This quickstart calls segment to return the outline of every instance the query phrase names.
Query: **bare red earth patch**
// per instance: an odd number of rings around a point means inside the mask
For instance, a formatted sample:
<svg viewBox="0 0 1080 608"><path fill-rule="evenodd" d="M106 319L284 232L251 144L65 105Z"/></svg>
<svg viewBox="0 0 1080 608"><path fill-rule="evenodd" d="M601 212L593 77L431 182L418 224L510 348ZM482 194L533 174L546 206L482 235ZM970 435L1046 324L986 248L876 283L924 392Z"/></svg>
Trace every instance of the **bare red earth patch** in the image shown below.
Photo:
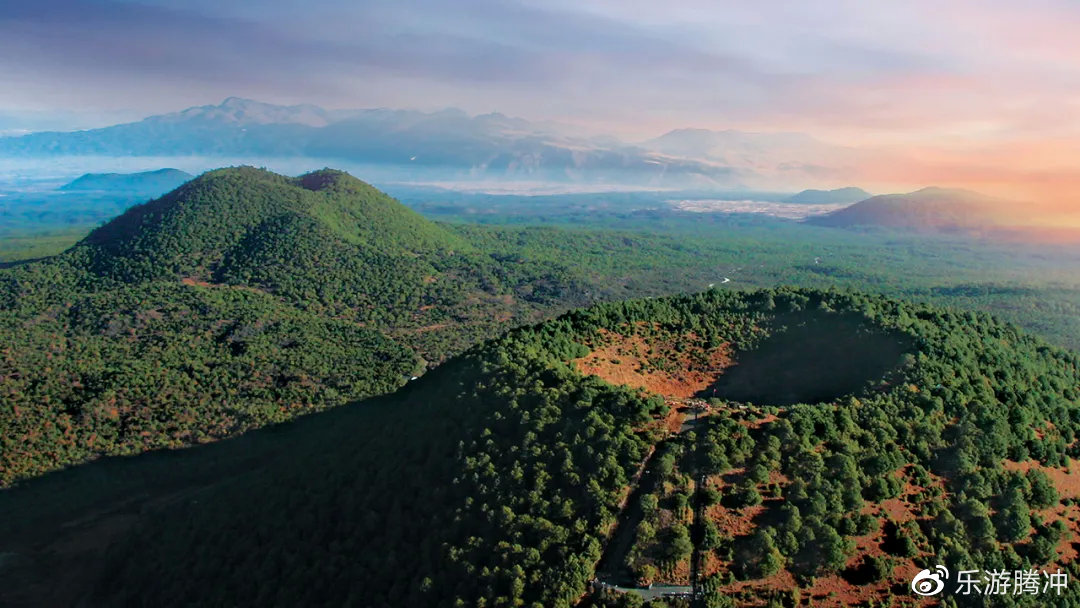
<svg viewBox="0 0 1080 608"><path fill-rule="evenodd" d="M730 347L726 344L714 349L681 348L674 338L645 337L638 335L623 335L601 329L601 338L589 354L572 362L584 375L595 375L610 383L644 389L652 393L678 399L691 398L708 388L732 363ZM696 337L690 334L682 337L687 343L696 342Z"/></svg>

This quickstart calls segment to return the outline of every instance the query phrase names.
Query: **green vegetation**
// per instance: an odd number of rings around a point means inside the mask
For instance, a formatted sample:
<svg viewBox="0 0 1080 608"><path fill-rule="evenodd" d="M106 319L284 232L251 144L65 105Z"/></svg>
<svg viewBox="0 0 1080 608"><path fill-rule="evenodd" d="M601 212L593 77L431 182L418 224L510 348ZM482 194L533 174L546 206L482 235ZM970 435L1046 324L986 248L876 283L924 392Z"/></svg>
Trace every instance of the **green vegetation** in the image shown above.
<svg viewBox="0 0 1080 608"><path fill-rule="evenodd" d="M693 523L691 504L691 480L675 470L676 446L663 444L659 449L664 451L651 465L654 482L652 491L641 496L641 514L633 535L633 546L625 557L622 565L631 575L628 580L645 587L658 580L675 581L679 579L678 571L689 572L689 562L694 548L690 535L690 527Z"/></svg>
<svg viewBox="0 0 1080 608"><path fill-rule="evenodd" d="M329 412L331 417L272 431L279 453L215 473L213 479L230 479L166 501L167 505L115 545L96 591L99 604L161 601L164 605L268 603L290 605L474 605L482 597L498 603L569 607L581 594L601 551L604 531L614 519L620 494L649 445L633 431L664 404L630 390L579 377L564 361L576 351L564 324L523 331L474 349L429 374L395 396ZM120 488L142 479L137 462L125 462L125 470L108 477L110 462L71 471L65 480L43 478L0 496L5 521L56 485L78 485L83 471L97 479L96 487ZM257 452L249 445L224 443L188 451L172 463L173 479ZM26 516L35 525L47 525L40 516ZM265 576L274 576L281 584L265 585ZM92 502L102 504L100 489Z"/></svg>
<svg viewBox="0 0 1080 608"><path fill-rule="evenodd" d="M286 452L263 460L244 443L199 447L173 459L173 480L208 470L221 482L155 491L168 481L141 482L140 462L91 464L61 477L40 479L0 495L1 518L45 529L103 502L121 503L129 492L156 492L137 505L136 525L120 530L93 585L98 603L198 604L517 605L570 606L586 591L632 478L656 442L664 442L652 468L662 483L638 501L646 525L634 523L646 574L658 577L696 551L707 554L712 605L798 593L798 589L761 589L753 581L787 570L802 587L852 568L881 594L889 592L891 563L1015 569L1055 565L1077 576L1075 562L1061 562L1057 547L1066 517L1041 511L1057 494L1044 472L1071 464L1080 412L1080 359L986 316L846 292L784 289L764 292L722 292L594 306L477 346L394 395L327 413L316 420L271 431ZM864 327L906 337L910 356L899 356L893 369L853 393L826 402L769 408L771 415L730 402L702 420L700 429L667 438L653 424L668 410L660 397L580 375L572 363L600 331L622 331L644 322L750 351L801 315L860 319ZM685 516L697 495L724 512L761 511L741 533L695 531ZM30 517L24 510L93 478L97 488L81 507L79 494ZM881 533L887 554L861 557L855 549L857 538ZM893 523L873 507L898 496L911 518ZM751 583L732 592L724 572ZM698 474L706 474L709 491L692 489ZM241 450L256 462L231 465ZM1009 460L1041 472L1020 474ZM829 341L834 335L825 330L813 340Z"/></svg>
<svg viewBox="0 0 1080 608"><path fill-rule="evenodd" d="M891 577L897 559L921 568L943 563L953 570L968 568L1016 570L1061 568L1076 577L1080 569L1058 551L1061 537L1077 533L1070 526L1078 512L1059 508L1059 493L1046 471L1074 466L1075 440L1080 420L1080 360L1073 354L1053 349L982 314L961 313L846 294L794 291L743 296L765 310L803 310L793 315L811 319L827 308L831 317L855 310L871 325L905 337L913 352L895 359L895 370L851 394L820 403L783 399L789 404L772 421L736 404L704 419L700 429L671 440L683 456L662 475L685 483L701 474L721 497L703 525L699 549L720 593L735 593L731 577L753 583L739 592L740 602L770 598L778 589L755 582L787 569L801 586L812 589L818 577L843 576L857 585L871 585L870 598L883 600L892 594L887 584L906 582ZM629 555L667 556L675 550L655 516ZM802 333L803 348L811 351L857 334L857 327L838 335L836 321L807 321L819 334ZM884 529L886 555L859 554L855 539L876 537ZM768 368L786 369L785 362L745 356L739 364L760 368L749 373L769 374ZM846 358L832 352L827 359L834 365L858 370L862 356L855 350ZM892 500L902 507L905 522L897 527L881 509L882 502ZM678 505L665 490L644 500ZM999 605L1035 605L1037 598L1010 598ZM717 522L745 521L752 525L748 528L716 528ZM1010 462L1034 466L1022 474ZM678 518L667 517L668 527L679 526ZM765 396L756 403L772 404Z"/></svg>
<svg viewBox="0 0 1080 608"><path fill-rule="evenodd" d="M133 454L149 449L205 442L350 400L393 391L420 365L414 354L380 334L348 322L322 318L287 307L260 293L156 282L129 289L80 296L32 318L7 316L0 331L5 345L0 351L0 416L5 430L0 439L0 483L5 484L99 455Z"/></svg>
<svg viewBox="0 0 1080 608"><path fill-rule="evenodd" d="M0 233L0 268L13 265L17 262L57 255L69 248L85 236L86 230L79 228L62 229L23 231Z"/></svg>
<svg viewBox="0 0 1080 608"><path fill-rule="evenodd" d="M691 193L605 193L544 196L484 195L403 191L402 199L428 216L458 223L457 230L485 239L485 245L512 252L533 261L558 260L587 275L600 277L602 289L612 281L630 288L616 294L616 298L699 290L730 277L724 288L773 287L782 285L869 290L900 298L993 313L1063 346L1080 350L1080 282L1076 280L1080 259L1080 248L1048 244L1000 243L957 235L929 236L879 229L856 232L752 215L689 213L673 210L667 202L671 198L721 197L725 194Z"/></svg>
<svg viewBox="0 0 1080 608"><path fill-rule="evenodd" d="M695 291L730 277L726 288L769 287L781 285L867 289L887 295L993 313L1069 348L1080 349L1080 285L1075 278L1080 259L1076 248L1008 242L1000 244L957 236L935 237L877 230L859 233L757 216L675 212L665 201L674 197L748 196L744 193L640 192L525 196L469 194L394 186L406 203L430 218L454 222L439 225L443 233L461 237L478 255L451 255L446 263L486 266L488 277L510 271L526 278L539 267L562 287L550 288L550 277L539 288L548 298L564 300L555 310L597 301ZM0 261L30 258L56 253L75 238L45 248L25 234L59 222L45 217L13 222L0 240ZM469 342L425 334L404 339L433 343L422 347L428 352L457 352ZM91 221L79 220L86 227L136 201L118 200ZM475 329L475 335L489 337L504 325L486 324ZM524 285L499 291L499 296L536 289L526 280ZM490 312L468 316L472 324L499 316ZM66 223L74 200L63 205ZM519 317L538 321L534 310ZM36 203L25 208L38 211L43 205ZM432 319L426 326L449 322Z"/></svg>
<svg viewBox="0 0 1080 608"><path fill-rule="evenodd" d="M16 485L0 494L0 604L44 594L56 606L86 594L102 605L304 605L575 606L605 558L637 582L685 582L698 562L710 606L791 602L823 580L844 580L873 601L889 599L896 571L945 563L950 569L1056 567L1080 574L1064 556L1080 515L1074 491L1056 482L1076 465L1080 358L972 308L991 309L1066 344L1080 344L1080 290L1034 251L1014 254L961 241L899 240L874 245L868 236L745 218L688 220L663 213L616 217L613 230L434 223L342 172L325 170L292 179L247 167L210 172L160 199L134 207L58 256L0 269L0 485ZM696 396L710 399L714 412L688 432L673 433L663 397L581 375L573 361L617 333L643 339L638 372L714 371L711 352L730 347L737 364ZM704 288L717 288L694 295L598 304L534 325L568 309L604 301ZM586 600L596 605L664 605L604 591ZM810 286L756 291L728 289L783 282ZM847 290L855 285L907 298L902 301ZM761 587L768 578L795 582L782 589Z"/></svg>
<svg viewBox="0 0 1080 608"><path fill-rule="evenodd" d="M329 234L346 243L359 244L392 254L462 247L462 242L368 185L341 172L326 170L293 179L249 167L212 171L161 198L132 208L104 226L93 231L72 254L86 256L89 269L100 275L126 281L178 276L212 277L235 247L244 248L245 238L255 239L279 227L275 222L303 218L315 221ZM279 250L281 257L293 254L288 250Z"/></svg>
<svg viewBox="0 0 1080 608"><path fill-rule="evenodd" d="M576 280L560 266L542 263L504 263L499 257L479 252L462 237L424 219L373 188L341 172L327 170L292 179L249 167L209 172L164 197L130 209L59 256L0 270L0 368L4 451L0 455L0 485L92 458L203 442L368 396L390 392L423 370L426 361L437 362L512 323L534 319L545 310L575 302Z"/></svg>
<svg viewBox="0 0 1080 608"><path fill-rule="evenodd" d="M113 218L132 206L146 201L152 196L126 192L40 190L0 192L0 262L11 262L58 254L75 243L96 226Z"/></svg>

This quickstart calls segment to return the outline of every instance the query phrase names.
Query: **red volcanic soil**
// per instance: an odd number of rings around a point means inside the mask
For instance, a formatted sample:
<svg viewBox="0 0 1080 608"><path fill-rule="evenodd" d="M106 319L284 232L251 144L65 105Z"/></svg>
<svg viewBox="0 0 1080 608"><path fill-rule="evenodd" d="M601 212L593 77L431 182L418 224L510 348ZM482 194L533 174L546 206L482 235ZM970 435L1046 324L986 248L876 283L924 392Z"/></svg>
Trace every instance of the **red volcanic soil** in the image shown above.
<svg viewBox="0 0 1080 608"><path fill-rule="evenodd" d="M595 375L610 383L644 389L649 392L671 398L682 399L693 397L713 384L718 376L732 364L730 348L727 344L715 349L685 348L680 350L674 338L645 337L640 335L624 335L602 330L600 337L590 354L572 361L577 369L585 375ZM696 337L690 334L683 336L685 342L696 343ZM665 361L663 368L657 367L655 361Z"/></svg>
<svg viewBox="0 0 1080 608"><path fill-rule="evenodd" d="M1021 462L1005 461L1004 466L1006 470L1018 471L1026 473L1029 469L1038 469L1045 473L1053 483L1062 498L1080 498L1080 461L1070 459L1068 469L1046 466L1031 460Z"/></svg>

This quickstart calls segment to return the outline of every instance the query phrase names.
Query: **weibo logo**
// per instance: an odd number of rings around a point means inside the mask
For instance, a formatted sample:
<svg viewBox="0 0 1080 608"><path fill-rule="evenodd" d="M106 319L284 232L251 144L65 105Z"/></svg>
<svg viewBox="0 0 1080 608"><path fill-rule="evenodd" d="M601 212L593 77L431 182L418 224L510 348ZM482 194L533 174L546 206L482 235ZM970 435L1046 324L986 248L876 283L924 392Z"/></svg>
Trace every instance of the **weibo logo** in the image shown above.
<svg viewBox="0 0 1080 608"><path fill-rule="evenodd" d="M930 569L924 569L915 576L911 583L911 589L917 594L921 596L933 596L938 594L945 588L945 579L949 579L949 570L944 565L937 565L932 572Z"/></svg>

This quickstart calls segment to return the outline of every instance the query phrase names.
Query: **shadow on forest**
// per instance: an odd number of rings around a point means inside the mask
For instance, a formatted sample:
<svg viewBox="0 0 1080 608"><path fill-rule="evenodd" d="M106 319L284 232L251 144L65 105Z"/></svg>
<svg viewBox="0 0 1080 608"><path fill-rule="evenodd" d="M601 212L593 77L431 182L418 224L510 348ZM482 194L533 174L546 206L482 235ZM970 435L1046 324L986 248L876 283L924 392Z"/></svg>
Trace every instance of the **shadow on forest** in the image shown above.
<svg viewBox="0 0 1080 608"><path fill-rule="evenodd" d="M28 258L10 261L6 261L0 262L0 269L14 268L15 267L29 264L47 259L47 257L37 257L35 258Z"/></svg>
<svg viewBox="0 0 1080 608"><path fill-rule="evenodd" d="M714 397L765 405L785 405L826 402L862 390L868 382L879 379L900 364L902 355L911 348L910 342L901 334L873 327L861 316L816 311L797 313L777 318L773 333L754 349L736 354L736 362L711 386L699 393L699 397Z"/></svg>

